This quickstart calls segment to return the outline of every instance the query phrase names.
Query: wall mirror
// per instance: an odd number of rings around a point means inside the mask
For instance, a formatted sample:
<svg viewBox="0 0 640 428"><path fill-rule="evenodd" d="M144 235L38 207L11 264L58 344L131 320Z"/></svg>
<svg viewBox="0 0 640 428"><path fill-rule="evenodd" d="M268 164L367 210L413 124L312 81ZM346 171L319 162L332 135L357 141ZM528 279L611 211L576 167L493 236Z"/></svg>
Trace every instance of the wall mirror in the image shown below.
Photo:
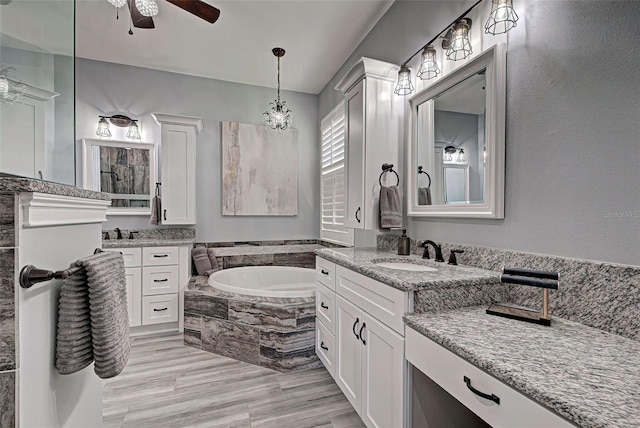
<svg viewBox="0 0 640 428"><path fill-rule="evenodd" d="M155 187L157 180L157 161L155 144L85 139L82 143L82 174L81 178L84 188L111 194L112 205L108 211L108 215L150 215L150 206L151 200L155 193Z"/></svg>
<svg viewBox="0 0 640 428"><path fill-rule="evenodd" d="M471 61L445 76L410 99L408 169L415 171L408 174L408 216L416 216L474 218L504 218L504 150L505 128L506 58L506 49L503 43L490 48Z"/></svg>
<svg viewBox="0 0 640 428"><path fill-rule="evenodd" d="M74 48L74 0L52 1L6 1L0 1L0 172L9 174L75 185L75 175Z"/></svg>

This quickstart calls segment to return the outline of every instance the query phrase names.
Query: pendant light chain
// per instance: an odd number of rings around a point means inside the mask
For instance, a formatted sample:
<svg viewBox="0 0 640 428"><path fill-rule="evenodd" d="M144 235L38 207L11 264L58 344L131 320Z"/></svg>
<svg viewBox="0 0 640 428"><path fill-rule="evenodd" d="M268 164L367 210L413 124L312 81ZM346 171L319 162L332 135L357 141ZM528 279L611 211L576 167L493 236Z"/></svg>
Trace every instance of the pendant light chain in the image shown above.
<svg viewBox="0 0 640 428"><path fill-rule="evenodd" d="M277 96L278 104L280 101L280 57L277 57Z"/></svg>

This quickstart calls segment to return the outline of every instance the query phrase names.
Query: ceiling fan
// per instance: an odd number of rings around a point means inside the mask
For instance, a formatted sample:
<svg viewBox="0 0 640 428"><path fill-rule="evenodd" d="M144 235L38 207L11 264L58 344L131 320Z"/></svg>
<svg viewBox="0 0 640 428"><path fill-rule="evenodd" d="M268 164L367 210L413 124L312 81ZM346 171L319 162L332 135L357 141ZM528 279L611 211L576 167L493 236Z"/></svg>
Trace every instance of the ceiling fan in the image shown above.
<svg viewBox="0 0 640 428"><path fill-rule="evenodd" d="M158 12L156 0L109 0L109 2L118 8L127 4L131 17L131 21L134 27L144 29L151 29L155 28L153 18ZM201 0L165 0L168 2L212 24L216 22L220 15L220 10L208 4ZM131 27L128 34L133 34Z"/></svg>

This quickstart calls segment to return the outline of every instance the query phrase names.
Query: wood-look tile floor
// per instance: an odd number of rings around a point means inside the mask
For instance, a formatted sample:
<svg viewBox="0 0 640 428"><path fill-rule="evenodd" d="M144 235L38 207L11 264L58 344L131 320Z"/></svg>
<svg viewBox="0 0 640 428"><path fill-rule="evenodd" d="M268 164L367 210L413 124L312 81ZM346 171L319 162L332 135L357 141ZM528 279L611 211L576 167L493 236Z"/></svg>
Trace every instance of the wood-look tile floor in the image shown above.
<svg viewBox="0 0 640 428"><path fill-rule="evenodd" d="M328 373L324 368L283 374L185 346L181 334L176 333L132 338L132 351L128 365L120 375L105 382L103 404L103 427L172 427L258 427L299 428L312 427L345 428L364 426L359 417Z"/></svg>

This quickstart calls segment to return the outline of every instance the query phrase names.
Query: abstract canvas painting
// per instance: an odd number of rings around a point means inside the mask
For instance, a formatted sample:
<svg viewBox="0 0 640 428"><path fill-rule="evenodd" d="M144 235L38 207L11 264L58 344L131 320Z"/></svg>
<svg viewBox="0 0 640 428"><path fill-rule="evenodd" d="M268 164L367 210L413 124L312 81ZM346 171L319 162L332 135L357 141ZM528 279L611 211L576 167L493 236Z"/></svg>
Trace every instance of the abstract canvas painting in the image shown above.
<svg viewBox="0 0 640 428"><path fill-rule="evenodd" d="M279 133L263 125L246 124L222 121L222 214L233 216L297 216L297 177L298 152L297 147L297 129L292 129Z"/></svg>

